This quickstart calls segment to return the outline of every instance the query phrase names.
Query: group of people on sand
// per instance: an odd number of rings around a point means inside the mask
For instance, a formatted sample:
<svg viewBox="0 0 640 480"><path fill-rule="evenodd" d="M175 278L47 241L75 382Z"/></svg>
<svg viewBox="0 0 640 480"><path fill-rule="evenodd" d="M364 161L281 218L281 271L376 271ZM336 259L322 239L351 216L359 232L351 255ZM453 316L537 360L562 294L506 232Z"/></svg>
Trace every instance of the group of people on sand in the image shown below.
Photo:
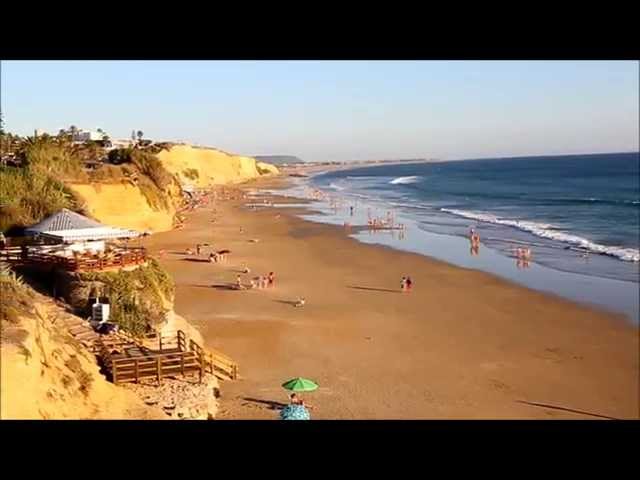
<svg viewBox="0 0 640 480"><path fill-rule="evenodd" d="M401 280L401 291L404 292L410 292L412 288L413 284L411 277L407 276L403 276Z"/></svg>
<svg viewBox="0 0 640 480"><path fill-rule="evenodd" d="M236 289L242 290L247 289L260 289L273 288L275 285L275 273L270 271L268 275L262 275L254 277L250 280L248 288L242 283L242 279L239 273L237 276L236 279ZM246 274L250 274L250 269L246 266L242 273Z"/></svg>
<svg viewBox="0 0 640 480"><path fill-rule="evenodd" d="M220 252L211 252L208 257L208 261L211 263L218 263L224 261L226 258L226 253Z"/></svg>
<svg viewBox="0 0 640 480"><path fill-rule="evenodd" d="M229 252L228 250L214 251L216 250L210 252L207 258L210 263L216 263L224 261ZM188 248L184 251L186 255L194 255L200 256L203 252L204 247L208 247L213 248L208 244L197 244L195 250Z"/></svg>

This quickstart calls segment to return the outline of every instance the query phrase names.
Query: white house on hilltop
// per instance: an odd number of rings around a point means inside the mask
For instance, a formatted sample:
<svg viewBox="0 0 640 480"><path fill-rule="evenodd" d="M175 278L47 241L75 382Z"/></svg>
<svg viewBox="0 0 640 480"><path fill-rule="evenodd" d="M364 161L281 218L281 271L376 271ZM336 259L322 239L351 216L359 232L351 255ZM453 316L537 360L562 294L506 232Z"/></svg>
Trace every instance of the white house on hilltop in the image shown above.
<svg viewBox="0 0 640 480"><path fill-rule="evenodd" d="M105 134L104 132L80 130L74 134L72 140L75 142L100 141L101 141Z"/></svg>

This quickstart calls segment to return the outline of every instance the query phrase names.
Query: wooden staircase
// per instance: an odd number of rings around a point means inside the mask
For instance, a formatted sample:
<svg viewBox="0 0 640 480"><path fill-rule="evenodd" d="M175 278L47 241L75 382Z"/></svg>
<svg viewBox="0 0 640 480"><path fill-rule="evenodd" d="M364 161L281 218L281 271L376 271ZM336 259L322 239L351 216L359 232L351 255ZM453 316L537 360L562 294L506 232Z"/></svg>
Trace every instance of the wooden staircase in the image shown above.
<svg viewBox="0 0 640 480"><path fill-rule="evenodd" d="M204 374L208 372L223 380L234 380L238 378L238 368L236 363L228 357L222 354L207 351L191 339L188 343L184 331L178 330L175 336L170 337L153 334L140 339L136 339L120 334L111 335L99 340L99 349L97 353L102 360L104 366L115 384L131 382L137 382L142 379L155 378L161 384L163 377L170 377L192 375L196 374L201 382Z"/></svg>

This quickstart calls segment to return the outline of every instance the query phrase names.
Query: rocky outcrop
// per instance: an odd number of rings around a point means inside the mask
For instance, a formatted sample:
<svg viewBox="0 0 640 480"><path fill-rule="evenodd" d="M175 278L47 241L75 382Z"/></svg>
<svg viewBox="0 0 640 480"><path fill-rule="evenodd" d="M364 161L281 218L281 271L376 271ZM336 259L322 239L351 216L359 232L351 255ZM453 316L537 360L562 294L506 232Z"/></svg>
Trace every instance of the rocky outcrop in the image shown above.
<svg viewBox="0 0 640 480"><path fill-rule="evenodd" d="M219 384L215 376L206 373L201 384L198 379L178 378L174 379L168 378L163 380L162 385L158 386L155 381L142 381L138 384L128 384L124 387L134 392L143 400L146 405L161 408L167 417L172 419L195 420L203 420L214 419L218 409L217 398L219 394Z"/></svg>

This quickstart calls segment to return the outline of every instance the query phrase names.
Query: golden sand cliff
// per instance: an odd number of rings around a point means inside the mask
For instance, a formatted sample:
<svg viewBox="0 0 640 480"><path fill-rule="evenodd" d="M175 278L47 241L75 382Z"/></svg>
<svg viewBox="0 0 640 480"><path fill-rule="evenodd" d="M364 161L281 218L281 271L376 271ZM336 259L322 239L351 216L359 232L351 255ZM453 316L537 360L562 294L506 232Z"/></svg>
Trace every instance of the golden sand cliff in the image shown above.
<svg viewBox="0 0 640 480"><path fill-rule="evenodd" d="M190 146L182 145L158 153L158 157L169 172L175 175L182 181L199 187L242 182L259 177L266 174L277 174L278 170L275 166L261 162L257 162L254 158L227 153L213 148L195 148ZM193 173L194 169L198 174Z"/></svg>

